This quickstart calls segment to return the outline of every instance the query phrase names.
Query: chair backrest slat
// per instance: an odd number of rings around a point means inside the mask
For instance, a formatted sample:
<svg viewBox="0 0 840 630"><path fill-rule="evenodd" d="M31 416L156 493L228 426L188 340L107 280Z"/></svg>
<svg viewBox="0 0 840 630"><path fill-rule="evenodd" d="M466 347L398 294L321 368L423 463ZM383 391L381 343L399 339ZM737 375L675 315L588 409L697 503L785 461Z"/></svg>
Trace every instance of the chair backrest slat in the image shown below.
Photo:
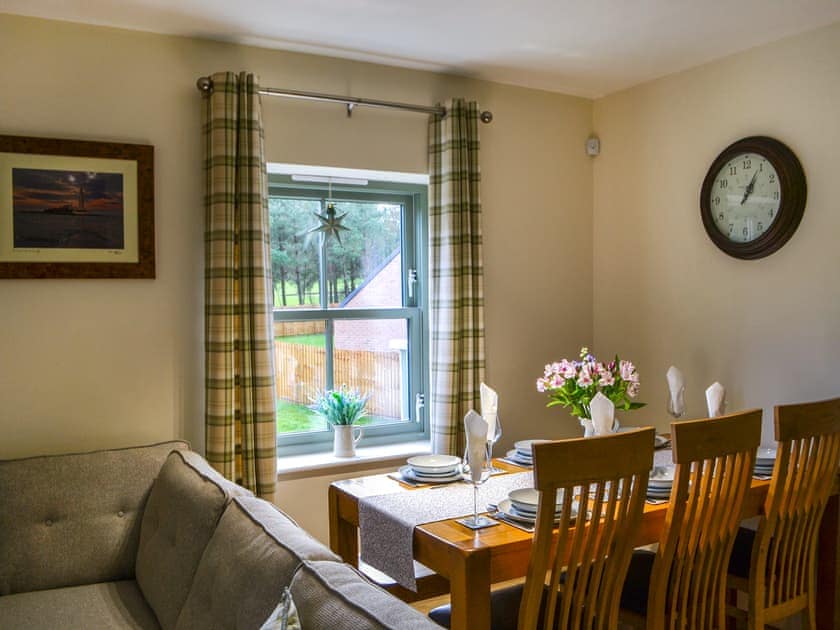
<svg viewBox="0 0 840 630"><path fill-rule="evenodd" d="M740 520L741 509L750 484L756 449L760 442L761 410L753 410L712 419L672 423L672 442L676 469L665 525L652 572L647 611L648 628L695 628L699 630L724 626L725 580L728 561Z"/></svg>
<svg viewBox="0 0 840 630"><path fill-rule="evenodd" d="M542 628L608 630L617 627L620 593L629 564L633 540L640 526L649 473L653 461L654 429L648 428L602 437L558 441L533 445L535 487L540 493L536 528L519 617L519 629L536 630L546 583L550 594L545 603ZM555 545L555 505L559 490L562 508Z"/></svg>

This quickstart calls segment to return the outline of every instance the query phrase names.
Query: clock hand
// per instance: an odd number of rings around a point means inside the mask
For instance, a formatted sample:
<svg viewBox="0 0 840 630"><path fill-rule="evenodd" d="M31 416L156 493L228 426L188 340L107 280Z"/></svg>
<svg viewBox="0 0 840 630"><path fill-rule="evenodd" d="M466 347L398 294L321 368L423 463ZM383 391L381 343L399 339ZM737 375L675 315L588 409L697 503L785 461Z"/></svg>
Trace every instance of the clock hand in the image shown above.
<svg viewBox="0 0 840 630"><path fill-rule="evenodd" d="M756 170L750 182L747 186L744 193L741 203L741 205L745 205L744 204L753 191L758 172Z"/></svg>

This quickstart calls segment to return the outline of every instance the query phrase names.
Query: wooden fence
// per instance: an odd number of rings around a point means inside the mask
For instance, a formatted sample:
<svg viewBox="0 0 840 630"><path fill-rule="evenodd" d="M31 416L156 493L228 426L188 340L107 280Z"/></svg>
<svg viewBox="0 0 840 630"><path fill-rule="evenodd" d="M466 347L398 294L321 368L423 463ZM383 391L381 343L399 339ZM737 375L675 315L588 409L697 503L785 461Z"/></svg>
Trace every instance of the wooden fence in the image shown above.
<svg viewBox="0 0 840 630"><path fill-rule="evenodd" d="M379 352L335 349L333 353L335 387L344 384L370 396L368 403L368 413L372 415L401 418L401 380L399 351ZM309 345L290 343L275 340L275 363L277 371L277 395L280 399L301 404L310 404L312 396L324 388L326 353L325 349Z"/></svg>
<svg viewBox="0 0 840 630"><path fill-rule="evenodd" d="M273 321L274 337L281 337L298 335L319 334L324 334L325 330L325 324L324 320L308 320L304 321Z"/></svg>

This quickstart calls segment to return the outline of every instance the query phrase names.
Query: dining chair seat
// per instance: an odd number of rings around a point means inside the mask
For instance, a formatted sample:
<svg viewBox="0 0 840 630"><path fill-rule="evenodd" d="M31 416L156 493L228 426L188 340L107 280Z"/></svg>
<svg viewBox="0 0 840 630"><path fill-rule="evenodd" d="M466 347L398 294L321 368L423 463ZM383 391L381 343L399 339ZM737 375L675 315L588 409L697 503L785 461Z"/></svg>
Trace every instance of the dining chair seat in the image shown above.
<svg viewBox="0 0 840 630"><path fill-rule="evenodd" d="M756 535L756 531L745 527L740 527L738 531L730 558L728 569L729 575L745 578L749 577L752 550Z"/></svg>
<svg viewBox="0 0 840 630"><path fill-rule="evenodd" d="M491 630L516 630L522 595L524 589L524 582L495 590L491 593ZM626 589L628 582L638 584L645 589L645 599L647 595L647 585L649 581L654 554L648 551L638 550L633 557L625 584ZM451 628L451 606L447 604L438 607L429 612L429 617L439 625L445 628ZM544 590L538 618L537 627L542 628L544 621L545 606L549 590L547 586ZM558 578L561 585L567 581L565 573ZM555 620L554 628L559 628L559 620ZM622 593L622 607L624 607L624 597ZM644 615L644 610L639 613ZM638 553L639 559L635 559Z"/></svg>
<svg viewBox="0 0 840 630"><path fill-rule="evenodd" d="M525 584L517 584L493 591L491 598L491 630L512 630L516 628L522 596ZM451 606L447 604L433 609L428 616L439 625L445 628L451 628Z"/></svg>
<svg viewBox="0 0 840 630"><path fill-rule="evenodd" d="M520 583L494 590L491 595L491 630L516 630L522 595L524 589L524 583ZM439 625L445 628L451 628L451 606L447 604L438 607L429 612L429 617ZM546 585L540 607L537 626L541 629L544 621L545 606L549 590ZM562 573L559 579L559 584L566 584L566 574ZM558 621L554 623L555 628L559 627Z"/></svg>
<svg viewBox="0 0 840 630"><path fill-rule="evenodd" d="M654 561L656 554L651 551L638 549L633 552L621 595L620 604L622 610L645 616L647 612L647 605L651 578Z"/></svg>
<svg viewBox="0 0 840 630"><path fill-rule="evenodd" d="M639 549L633 553L621 597L621 609L642 616L646 616L650 584L654 561L656 554L651 551ZM728 574L746 578L749 574L752 548L756 533L754 530L741 526L736 536L729 563Z"/></svg>

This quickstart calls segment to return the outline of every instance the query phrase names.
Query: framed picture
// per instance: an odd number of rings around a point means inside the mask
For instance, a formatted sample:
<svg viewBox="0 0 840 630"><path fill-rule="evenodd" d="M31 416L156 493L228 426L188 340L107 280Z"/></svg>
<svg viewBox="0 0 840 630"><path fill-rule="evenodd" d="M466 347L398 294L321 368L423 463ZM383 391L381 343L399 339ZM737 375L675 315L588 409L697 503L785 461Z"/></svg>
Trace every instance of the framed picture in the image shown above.
<svg viewBox="0 0 840 630"><path fill-rule="evenodd" d="M148 145L110 143L0 135L0 278L155 278L155 265L153 147Z"/></svg>

